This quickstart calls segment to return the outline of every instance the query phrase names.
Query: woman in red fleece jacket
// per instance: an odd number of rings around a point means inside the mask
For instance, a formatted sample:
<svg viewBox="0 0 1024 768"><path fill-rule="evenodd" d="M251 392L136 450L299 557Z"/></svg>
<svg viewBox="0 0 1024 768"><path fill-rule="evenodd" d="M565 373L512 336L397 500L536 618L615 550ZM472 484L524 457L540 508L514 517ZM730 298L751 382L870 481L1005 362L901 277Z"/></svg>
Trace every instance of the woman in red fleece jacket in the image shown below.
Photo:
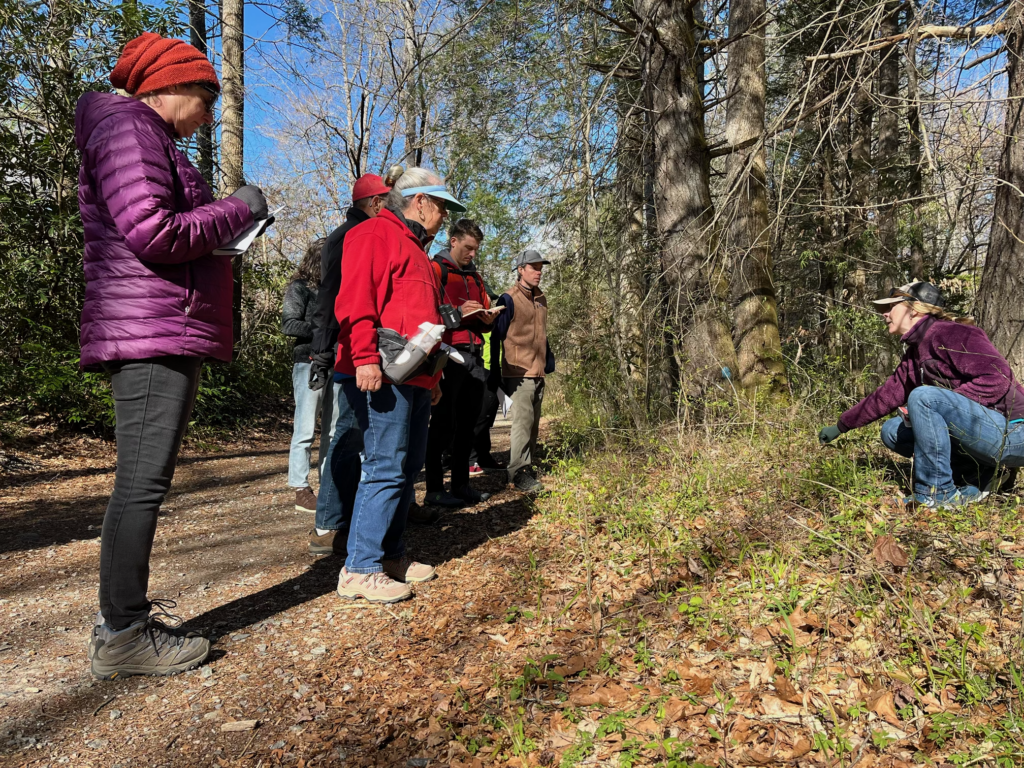
<svg viewBox="0 0 1024 768"><path fill-rule="evenodd" d="M405 553L404 534L409 507L413 499L415 478L424 464L431 405L440 398L439 374L420 374L399 385L388 382L382 374L377 343L377 328L388 328L410 339L423 323L442 324L438 309L443 302L441 289L425 250L451 211L466 210L445 188L442 179L426 169L413 168L389 176L394 182L384 210L378 216L353 228L347 235L342 260L342 281L335 308L340 327L336 374L363 433L362 474L349 527L347 560L339 575L338 594L345 598L390 603L412 597L410 583L428 581L436 576L433 567L412 561Z"/></svg>
<svg viewBox="0 0 1024 768"><path fill-rule="evenodd" d="M890 333L899 335L907 348L895 372L878 389L841 415L836 425L822 428L818 440L824 445L848 430L865 426L898 409L901 413L882 425L882 442L892 450L914 460L912 501L925 506L958 506L983 499L997 465L1024 467L1024 389L1014 379L1010 366L981 329L953 318L942 309L944 301L938 289L930 283L917 282L895 289L890 297L873 303L888 307L884 315Z"/></svg>

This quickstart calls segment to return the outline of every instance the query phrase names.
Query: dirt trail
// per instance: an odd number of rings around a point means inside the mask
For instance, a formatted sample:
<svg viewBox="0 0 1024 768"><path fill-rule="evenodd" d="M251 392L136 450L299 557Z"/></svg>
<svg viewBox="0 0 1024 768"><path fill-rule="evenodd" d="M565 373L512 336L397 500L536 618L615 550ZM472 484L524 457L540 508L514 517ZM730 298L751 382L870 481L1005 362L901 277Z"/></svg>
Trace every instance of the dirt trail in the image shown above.
<svg viewBox="0 0 1024 768"><path fill-rule="evenodd" d="M210 629L217 638L213 659L199 669L174 678L137 678L107 683L92 681L87 668L86 643L94 611L100 524L113 479L112 447L96 444L79 456L38 456L0 477L0 764L98 766L297 765L445 765L478 763L437 719L458 705L451 694L460 690L482 695L493 686L495 665L508 650L480 627L500 621L524 587L524 576L546 545L544 534L531 525L533 507L518 494L504 490L500 475L475 479L477 488L499 492L480 507L446 513L434 528L410 528L410 554L439 567L439 580L417 587L414 600L385 608L342 602L334 592L340 559L311 557L304 551L313 515L293 510L293 494L286 487L287 441L281 440L183 456L156 535L150 596L174 598L189 627ZM507 427L495 429L496 454L507 458ZM224 732L226 722L259 720L254 730Z"/></svg>

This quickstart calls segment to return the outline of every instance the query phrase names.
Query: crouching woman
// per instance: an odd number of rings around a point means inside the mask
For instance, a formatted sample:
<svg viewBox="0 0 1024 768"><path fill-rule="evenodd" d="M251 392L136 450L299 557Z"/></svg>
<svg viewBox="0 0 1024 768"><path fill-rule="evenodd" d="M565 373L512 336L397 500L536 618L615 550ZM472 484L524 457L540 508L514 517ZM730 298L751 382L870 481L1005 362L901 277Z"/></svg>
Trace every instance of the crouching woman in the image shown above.
<svg viewBox="0 0 1024 768"><path fill-rule="evenodd" d="M895 289L888 298L873 302L886 308L883 314L889 333L900 336L906 350L895 372L878 389L840 416L836 425L821 429L819 443L827 444L846 431L867 425L899 409L899 414L885 422L880 435L887 448L913 460L913 497L907 500L929 507L959 506L983 499L997 465L1024 467L1024 389L1015 381L1009 365L982 330L963 318L955 318L943 311L944 299L931 283L917 282Z"/></svg>
<svg viewBox="0 0 1024 768"><path fill-rule="evenodd" d="M152 550L159 511L172 480L180 445L195 400L203 357L230 360L232 345L232 275L230 258L212 253L266 215L266 200L256 187L243 187L230 198L215 201L207 184L174 142L191 136L200 125L212 123L212 108L220 89L214 68L202 53L184 42L145 32L126 46L109 80L130 96L93 92L84 95L77 104L75 137L83 159L79 177L79 203L84 229L85 294L81 326L81 367L109 372L115 408L117 461L113 491L103 521L100 552L99 616L88 647L93 675L101 679L174 674L201 663L210 652L209 641L178 630L172 601L150 600L147 594Z"/></svg>

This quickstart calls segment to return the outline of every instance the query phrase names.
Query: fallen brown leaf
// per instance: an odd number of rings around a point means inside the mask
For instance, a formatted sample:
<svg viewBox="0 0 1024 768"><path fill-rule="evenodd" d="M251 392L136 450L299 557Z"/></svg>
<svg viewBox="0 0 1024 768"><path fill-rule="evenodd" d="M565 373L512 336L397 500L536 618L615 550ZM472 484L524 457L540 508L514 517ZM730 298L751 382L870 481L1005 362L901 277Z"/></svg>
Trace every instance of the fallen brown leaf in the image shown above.
<svg viewBox="0 0 1024 768"><path fill-rule="evenodd" d="M873 549L873 555L878 563L881 565L888 563L897 567L906 567L909 561L906 552L895 540L891 535L884 535L876 537Z"/></svg>
<svg viewBox="0 0 1024 768"><path fill-rule="evenodd" d="M874 697L868 702L872 712L883 718L888 723L898 728L903 727L897 715L895 708L893 694L889 691L883 691Z"/></svg>
<svg viewBox="0 0 1024 768"><path fill-rule="evenodd" d="M788 679L780 675L774 681L774 686L779 698L787 702L794 704L802 705L803 701L802 696Z"/></svg>

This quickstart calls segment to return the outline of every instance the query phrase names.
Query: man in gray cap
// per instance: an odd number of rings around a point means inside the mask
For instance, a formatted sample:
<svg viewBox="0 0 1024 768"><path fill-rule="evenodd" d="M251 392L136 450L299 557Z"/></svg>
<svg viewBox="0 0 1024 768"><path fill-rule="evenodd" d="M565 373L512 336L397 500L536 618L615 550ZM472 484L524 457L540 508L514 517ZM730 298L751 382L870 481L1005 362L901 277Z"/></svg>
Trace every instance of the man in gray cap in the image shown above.
<svg viewBox="0 0 1024 768"><path fill-rule="evenodd" d="M496 305L505 307L494 324L493 336L502 344L500 366L497 345L492 343L491 374L502 376L502 388L512 399L511 455L507 471L509 480L517 489L529 493L544 491L543 486L531 473L540 422L545 375L554 371L555 361L547 341L547 301L539 286L544 265L551 263L535 250L525 250L514 262L518 275L515 285L498 299Z"/></svg>

